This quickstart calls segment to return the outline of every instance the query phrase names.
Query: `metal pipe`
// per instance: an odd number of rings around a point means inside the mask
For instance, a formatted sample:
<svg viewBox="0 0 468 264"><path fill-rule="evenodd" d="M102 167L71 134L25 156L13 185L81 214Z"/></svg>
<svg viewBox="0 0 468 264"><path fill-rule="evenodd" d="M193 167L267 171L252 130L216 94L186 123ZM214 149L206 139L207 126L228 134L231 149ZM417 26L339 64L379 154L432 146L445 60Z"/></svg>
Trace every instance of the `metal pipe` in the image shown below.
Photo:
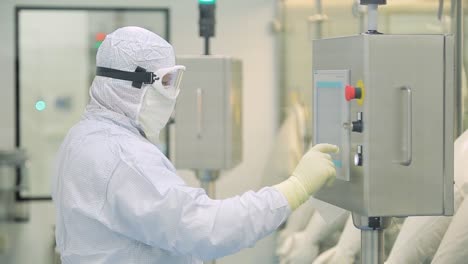
<svg viewBox="0 0 468 264"><path fill-rule="evenodd" d="M205 191L210 198L215 198L216 194L216 186L214 181L201 181L200 183L200 187L205 190Z"/></svg>
<svg viewBox="0 0 468 264"><path fill-rule="evenodd" d="M316 22L316 35L317 39L321 39L323 36L323 18L324 16L322 2L321 0L317 0L315 1L316 5L316 14L320 16L322 19Z"/></svg>
<svg viewBox="0 0 468 264"><path fill-rule="evenodd" d="M216 193L215 182L219 176L219 171L215 170L197 170L196 172L196 176L200 182L200 187L204 189L209 197L213 199L215 198Z"/></svg>
<svg viewBox="0 0 468 264"><path fill-rule="evenodd" d="M275 32L277 37L275 42L276 48L275 56L277 68L275 69L278 86L275 96L276 109L285 109L287 105L286 97L287 99L286 79L285 75L286 69L286 54L287 56L286 47L286 36L285 32L287 27L286 20L286 6L285 0L277 0L275 10L274 26ZM275 124L276 128L284 120L286 115L285 111L279 111L276 116Z"/></svg>
<svg viewBox="0 0 468 264"><path fill-rule="evenodd" d="M384 229L388 227L392 218L386 217L373 217L361 216L355 213L352 213L353 222L355 226L361 230L361 262L364 264L383 264L385 255L384 254L384 246L383 235Z"/></svg>
<svg viewBox="0 0 468 264"><path fill-rule="evenodd" d="M371 32L376 32L378 28L378 5L376 4L369 4L368 7L368 31Z"/></svg>
<svg viewBox="0 0 468 264"><path fill-rule="evenodd" d="M209 36L205 36L204 39L205 40L204 43L205 43L204 48L204 55L210 55L210 38Z"/></svg>
<svg viewBox="0 0 468 264"><path fill-rule="evenodd" d="M316 10L318 14L322 14L323 13L323 9L322 2L321 0L317 0L315 1L316 5Z"/></svg>
<svg viewBox="0 0 468 264"><path fill-rule="evenodd" d="M361 230L361 260L362 264L380 264L384 263L384 247L383 232L382 228L377 230Z"/></svg>
<svg viewBox="0 0 468 264"><path fill-rule="evenodd" d="M440 21L442 21L442 19L444 11L444 0L439 0L439 3L438 12L437 16Z"/></svg>
<svg viewBox="0 0 468 264"><path fill-rule="evenodd" d="M353 8L352 8L354 16L358 18L359 22L359 25L358 34L366 32L366 31L365 10L361 7L360 2L359 0L356 0L353 5Z"/></svg>

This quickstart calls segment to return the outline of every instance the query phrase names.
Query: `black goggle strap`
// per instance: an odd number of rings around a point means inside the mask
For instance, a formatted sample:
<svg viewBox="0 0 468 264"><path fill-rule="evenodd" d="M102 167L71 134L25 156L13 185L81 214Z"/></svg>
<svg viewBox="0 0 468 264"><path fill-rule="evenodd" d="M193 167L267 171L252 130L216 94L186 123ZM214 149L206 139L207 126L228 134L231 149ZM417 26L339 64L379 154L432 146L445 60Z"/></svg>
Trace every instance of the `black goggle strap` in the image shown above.
<svg viewBox="0 0 468 264"><path fill-rule="evenodd" d="M152 84L159 79L153 72L148 72L143 68L138 66L134 72L123 71L115 69L103 67L96 67L96 76L108 77L110 78L124 80L132 82L132 86L139 89L142 87L142 84Z"/></svg>

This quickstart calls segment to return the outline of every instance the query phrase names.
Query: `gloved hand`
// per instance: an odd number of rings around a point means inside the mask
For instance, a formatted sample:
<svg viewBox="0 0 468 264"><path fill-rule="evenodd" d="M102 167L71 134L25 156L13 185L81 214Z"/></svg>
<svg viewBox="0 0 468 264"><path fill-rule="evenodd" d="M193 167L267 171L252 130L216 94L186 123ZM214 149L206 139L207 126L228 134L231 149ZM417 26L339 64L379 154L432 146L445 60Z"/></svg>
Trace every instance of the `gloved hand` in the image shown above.
<svg viewBox="0 0 468 264"><path fill-rule="evenodd" d="M327 153L337 153L339 150L337 146L328 144L318 144L312 148L303 156L291 177L281 183L274 186L273 187L280 191L286 198L292 210L294 210L308 199L310 195L312 195L326 184L332 184L336 175L336 171L331 156Z"/></svg>

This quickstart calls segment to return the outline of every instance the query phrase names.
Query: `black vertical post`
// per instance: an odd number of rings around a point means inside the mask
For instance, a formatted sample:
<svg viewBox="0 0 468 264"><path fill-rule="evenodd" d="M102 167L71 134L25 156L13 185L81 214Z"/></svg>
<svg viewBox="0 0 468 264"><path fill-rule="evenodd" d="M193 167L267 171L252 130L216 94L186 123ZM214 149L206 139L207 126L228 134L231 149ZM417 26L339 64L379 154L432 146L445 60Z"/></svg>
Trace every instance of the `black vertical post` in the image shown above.
<svg viewBox="0 0 468 264"><path fill-rule="evenodd" d="M210 2L200 2L199 7L200 15L199 24L200 28L199 35L204 38L204 55L210 55L210 38L215 36L215 13L216 5L214 1Z"/></svg>

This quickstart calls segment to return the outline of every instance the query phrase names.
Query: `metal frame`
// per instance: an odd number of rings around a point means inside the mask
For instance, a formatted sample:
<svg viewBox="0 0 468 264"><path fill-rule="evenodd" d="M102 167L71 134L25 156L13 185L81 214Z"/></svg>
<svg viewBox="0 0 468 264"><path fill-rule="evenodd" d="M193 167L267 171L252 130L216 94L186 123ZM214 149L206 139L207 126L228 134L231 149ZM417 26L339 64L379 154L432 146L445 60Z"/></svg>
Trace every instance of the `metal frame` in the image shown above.
<svg viewBox="0 0 468 264"><path fill-rule="evenodd" d="M112 11L123 12L127 11L148 12L160 12L164 14L166 23L165 32L165 38L170 42L170 12L169 8L158 8L146 7L144 8L140 7L136 8L128 7L103 7L69 6L57 5L46 6L24 5L17 5L14 7L15 15L14 17L15 21L14 31L15 63L15 119L14 117L15 125L15 146L19 149L21 145L20 134L20 81L20 69L19 46L20 41L19 36L19 13L23 10L39 10L78 11ZM40 201L49 201L53 199L49 196L23 196L18 188L15 192L15 198L17 202ZM22 178L21 170L17 168L16 175L16 185L20 186Z"/></svg>

